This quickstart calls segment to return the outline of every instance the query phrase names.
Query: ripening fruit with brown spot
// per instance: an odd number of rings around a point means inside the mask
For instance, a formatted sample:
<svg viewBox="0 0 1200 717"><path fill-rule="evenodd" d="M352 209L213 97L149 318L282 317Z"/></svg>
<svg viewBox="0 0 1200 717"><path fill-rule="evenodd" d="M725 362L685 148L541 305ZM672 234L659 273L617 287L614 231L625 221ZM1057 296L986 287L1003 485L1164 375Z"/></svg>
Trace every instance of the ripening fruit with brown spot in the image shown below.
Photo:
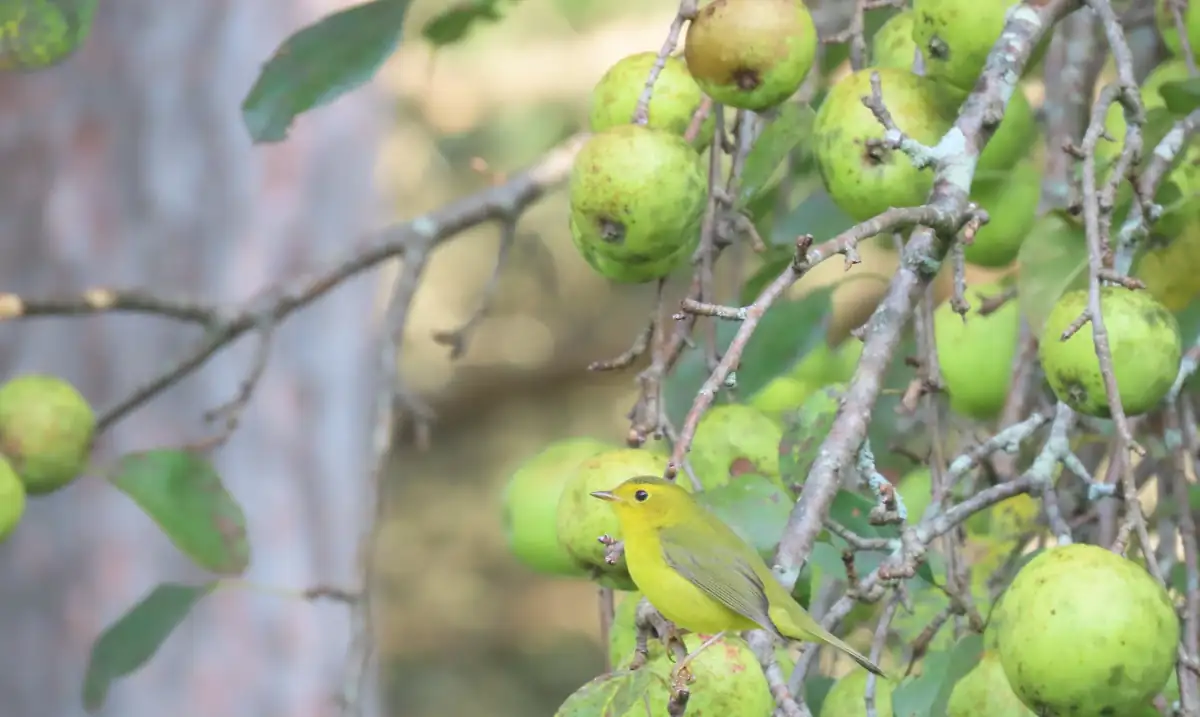
<svg viewBox="0 0 1200 717"><path fill-rule="evenodd" d="M700 225L707 201L707 178L700 155L678 134L633 124L615 126L592 136L577 155L569 183L569 226L574 244L591 267L610 280L621 283L640 283L662 278L687 262L699 242Z"/></svg>
<svg viewBox="0 0 1200 717"><path fill-rule="evenodd" d="M689 71L703 90L715 101L731 107L759 111L778 105L795 93L814 64L818 42L815 26L807 8L801 0L715 0L701 9L688 26L684 55Z"/></svg>
<svg viewBox="0 0 1200 717"><path fill-rule="evenodd" d="M926 76L936 80L947 82L965 90L972 89L982 73L987 58L1003 32L1008 15L1021 0L914 0L912 10L914 14L913 39L920 49L924 59ZM1025 68L1026 73L1037 64L1044 53L1052 33L1045 33L1044 38L1034 50ZM1032 9L1024 8L1023 12L1032 13Z"/></svg>
<svg viewBox="0 0 1200 717"><path fill-rule="evenodd" d="M1148 292L1131 290L1117 286L1101 287L1100 303L1112 360L1113 372L1124 412L1132 417L1150 411L1166 396L1177 376L1182 355L1181 337L1176 317ZM1049 384L1057 398L1079 413L1104 418L1111 418L1104 381L1094 346L1093 329L1090 320L1064 342L1060 337L1087 308L1088 293L1085 288L1063 294L1047 317L1040 339L1039 356Z"/></svg>
<svg viewBox="0 0 1200 717"><path fill-rule="evenodd" d="M864 221L892 207L921 206L932 188L934 173L927 168L917 169L910 158L901 151L883 147L878 143L885 135L885 128L861 99L872 95L871 74L879 73L882 99L897 127L909 137L928 146L933 146L952 125L954 115L947 110L942 89L935 82L900 68L867 68L846 76L832 87L818 110L814 126L815 161L826 191L837 206L855 221Z"/></svg>

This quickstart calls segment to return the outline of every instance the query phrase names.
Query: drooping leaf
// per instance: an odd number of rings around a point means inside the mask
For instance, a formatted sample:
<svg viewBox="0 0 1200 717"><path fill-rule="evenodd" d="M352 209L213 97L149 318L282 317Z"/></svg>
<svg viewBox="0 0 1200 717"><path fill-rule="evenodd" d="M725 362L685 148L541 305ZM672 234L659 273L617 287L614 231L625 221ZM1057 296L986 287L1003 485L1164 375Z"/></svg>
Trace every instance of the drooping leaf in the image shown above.
<svg viewBox="0 0 1200 717"><path fill-rule="evenodd" d="M564 701L555 713L555 717L624 717L643 697L654 682L655 676L652 670L643 668L638 670L621 670L599 676L581 687Z"/></svg>
<svg viewBox="0 0 1200 717"><path fill-rule="evenodd" d="M794 300L781 299L772 304L763 315L755 331L746 345L737 369L737 385L740 396L750 396L792 367L806 353L824 340L827 319L831 312L832 287L823 287Z"/></svg>
<svg viewBox="0 0 1200 717"><path fill-rule="evenodd" d="M103 706L110 687L115 681L136 671L150 659L171 633L186 617L197 602L215 587L215 581L199 585L187 585L172 583L162 583L102 633L93 645L85 675L82 697L84 708L94 713Z"/></svg>
<svg viewBox="0 0 1200 717"><path fill-rule="evenodd" d="M928 431L921 430L922 420L919 413L909 414L898 410L907 386L916 376L916 370L906 362L906 358L919 356L916 344L915 335L910 328L904 335L893 354L891 362L884 376L879 397L872 411L872 419L868 427L868 434L876 461L876 469L888 479L897 479L910 467L910 459L891 448L901 443L910 451L920 455L927 450L932 441Z"/></svg>
<svg viewBox="0 0 1200 717"><path fill-rule="evenodd" d="M501 19L500 0L467 0L453 4L425 23L420 34L434 46L443 46L456 43L465 38L470 31L480 23L495 22Z"/></svg>
<svg viewBox="0 0 1200 717"><path fill-rule="evenodd" d="M814 544L809 560L820 570L823 576L831 576L836 579L844 580L848 578L845 566L844 558L848 543L837 536L829 535L830 542L820 541ZM881 564L886 557L883 553L862 551L852 552L853 560L856 573L860 578L867 575Z"/></svg>
<svg viewBox="0 0 1200 717"><path fill-rule="evenodd" d="M1018 261L1022 269L1017 278L1018 299L1021 311L1035 334L1039 336L1046 318L1060 296L1066 291L1086 285L1087 277L1087 251L1086 240L1082 227L1069 218L1057 213L1050 213L1041 218L1019 251Z"/></svg>
<svg viewBox="0 0 1200 717"><path fill-rule="evenodd" d="M840 209L823 189L817 188L790 212L776 222L776 230L770 241L793 249L797 236L810 233L817 242L827 240L854 226L857 223Z"/></svg>
<svg viewBox="0 0 1200 717"><path fill-rule="evenodd" d="M820 715L822 706L828 693L835 683L834 679L821 675L817 675L804 680L804 696L806 705L813 715ZM884 714L879 717L889 717Z"/></svg>
<svg viewBox="0 0 1200 717"><path fill-rule="evenodd" d="M761 292L773 281L792 263L795 252L795 248L779 245L768 246L767 251L760 255L761 265L744 283L739 296L741 305L748 305L754 302Z"/></svg>
<svg viewBox="0 0 1200 717"><path fill-rule="evenodd" d="M1189 346L1196 342L1200 334L1200 298L1196 298L1181 310L1175 313L1179 326L1183 346Z"/></svg>
<svg viewBox="0 0 1200 717"><path fill-rule="evenodd" d="M697 342L696 346L685 349L665 381L663 386L664 408L668 417L675 426L681 425L692 406L699 390L710 375L705 358L702 342ZM718 321L716 325L716 345L719 353L723 353L731 342L739 326L735 322L725 321ZM725 394L719 393L716 400L720 402Z"/></svg>
<svg viewBox="0 0 1200 717"><path fill-rule="evenodd" d="M823 339L824 322L832 289L820 289L798 300L780 300L768 308L742 354L736 373L738 395L749 396L789 368L814 345ZM699 390L710 374L706 365L703 346L699 343L683 352L664 384L664 399L667 415L676 426L682 423ZM740 326L740 322L722 320L716 323L716 345L719 353L723 353L731 343Z"/></svg>
<svg viewBox="0 0 1200 717"><path fill-rule="evenodd" d="M779 456L781 476L787 485L799 485L805 482L809 472L818 455L819 449L830 430L837 415L842 397L843 386L831 385L818 389L808 396L798 408L783 415L783 433L779 448Z"/></svg>
<svg viewBox="0 0 1200 717"><path fill-rule="evenodd" d="M243 120L254 143L282 142L295 118L306 111L325 105L369 81L383 62L392 54L398 44L410 0L374 0L333 13L293 34L282 43L267 62L242 104Z"/></svg>
<svg viewBox="0 0 1200 717"><path fill-rule="evenodd" d="M1141 162L1142 166L1149 162L1155 148L1175 126L1177 119L1166 107L1156 107L1146 111L1146 121L1142 128L1143 142L1141 156Z"/></svg>
<svg viewBox="0 0 1200 717"><path fill-rule="evenodd" d="M770 561L781 538L793 505L792 499L776 484L766 477L755 474L746 474L725 485L698 493L698 500L755 548L764 560Z"/></svg>
<svg viewBox="0 0 1200 717"><path fill-rule="evenodd" d="M811 135L815 114L811 107L794 103L786 103L780 107L777 116L764 128L747 155L741 177L736 206L745 207L771 186L771 181L786 162L789 154Z"/></svg>
<svg viewBox="0 0 1200 717"><path fill-rule="evenodd" d="M159 526L175 546L201 567L217 573L234 575L242 573L250 561L250 548L247 540L245 517L239 505L227 491L210 463L200 455L185 450L152 450L147 452L127 454L121 458L110 477L112 483L136 502Z"/></svg>
<svg viewBox="0 0 1200 717"><path fill-rule="evenodd" d="M1192 78L1165 83L1159 87L1158 91L1165 103L1168 110L1173 114L1180 117L1185 116L1194 110L1200 107L1200 78Z"/></svg>
<svg viewBox="0 0 1200 717"><path fill-rule="evenodd" d="M875 507L874 499L858 492L843 489L838 491L830 508L830 517L853 532L863 537L873 538L877 537L886 538L894 538L899 536L899 531L895 525L872 525L869 520L870 511Z"/></svg>
<svg viewBox="0 0 1200 717"><path fill-rule="evenodd" d="M978 663L983 649L982 635L970 634L959 640L950 650L928 653L923 661L923 671L920 677L903 683L893 692L893 706L895 717L926 717L930 715L944 715L949 698L955 684Z"/></svg>

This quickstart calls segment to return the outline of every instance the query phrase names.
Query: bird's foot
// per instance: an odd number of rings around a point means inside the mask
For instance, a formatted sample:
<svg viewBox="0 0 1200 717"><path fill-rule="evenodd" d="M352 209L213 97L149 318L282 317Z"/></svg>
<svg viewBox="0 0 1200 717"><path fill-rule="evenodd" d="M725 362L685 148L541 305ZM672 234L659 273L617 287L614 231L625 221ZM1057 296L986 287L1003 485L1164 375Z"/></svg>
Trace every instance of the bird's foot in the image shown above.
<svg viewBox="0 0 1200 717"><path fill-rule="evenodd" d="M671 677L671 686L674 693L688 692L687 686L695 680L695 676L686 664L681 663L672 670Z"/></svg>
<svg viewBox="0 0 1200 717"><path fill-rule="evenodd" d="M669 658L674 662L675 648L677 644L680 652L686 652L686 646L681 636L678 628L672 623L668 621L665 625L665 629L664 634L660 638L667 652Z"/></svg>
<svg viewBox="0 0 1200 717"><path fill-rule="evenodd" d="M672 684L678 686L687 684L695 679L688 666L702 651L723 638L725 631L720 632L711 636L693 651L685 656L675 667L672 672Z"/></svg>

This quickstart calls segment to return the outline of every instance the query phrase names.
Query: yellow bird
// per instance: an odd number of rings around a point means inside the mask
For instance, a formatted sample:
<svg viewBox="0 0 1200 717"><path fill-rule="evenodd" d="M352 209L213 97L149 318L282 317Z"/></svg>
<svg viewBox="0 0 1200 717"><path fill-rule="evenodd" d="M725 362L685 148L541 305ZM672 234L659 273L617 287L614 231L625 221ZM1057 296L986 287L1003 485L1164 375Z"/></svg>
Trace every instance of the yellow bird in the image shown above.
<svg viewBox="0 0 1200 717"><path fill-rule="evenodd" d="M755 550L722 521L675 483L656 477L633 477L610 491L595 491L591 496L610 502L621 526L628 571L640 591L661 614L681 629L713 635L675 668L680 672L696 654L722 637L725 632L762 628L779 638L824 643L847 654L867 670L886 678L879 666L822 627L789 594Z"/></svg>

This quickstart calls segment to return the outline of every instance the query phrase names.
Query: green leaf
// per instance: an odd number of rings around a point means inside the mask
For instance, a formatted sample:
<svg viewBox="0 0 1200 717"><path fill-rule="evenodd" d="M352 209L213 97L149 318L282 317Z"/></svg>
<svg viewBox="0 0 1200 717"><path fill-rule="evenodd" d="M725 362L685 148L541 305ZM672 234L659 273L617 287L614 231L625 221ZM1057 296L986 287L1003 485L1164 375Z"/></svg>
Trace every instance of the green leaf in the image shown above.
<svg viewBox="0 0 1200 717"><path fill-rule="evenodd" d="M793 103L786 103L780 107L778 115L764 128L747 155L741 178L736 207L740 208L746 206L769 188L771 180L786 162L790 153L805 139L810 136L815 118L815 113L810 106Z"/></svg>
<svg viewBox="0 0 1200 717"><path fill-rule="evenodd" d="M1173 114L1180 117L1185 116L1194 110L1200 107L1200 78L1193 78L1165 83L1160 86L1158 91L1165 103L1167 109ZM1147 147L1153 147L1149 143Z"/></svg>
<svg viewBox="0 0 1200 717"><path fill-rule="evenodd" d="M893 354L891 363L884 377L881 392L872 411L872 419L868 428L868 435L876 460L876 469L890 479L896 479L910 468L910 460L891 448L900 443L920 456L930 446L930 434L922 429L922 422L915 416L898 411L905 390L916 374L914 368L906 363L906 358L918 356L914 332L908 329Z"/></svg>
<svg viewBox="0 0 1200 717"><path fill-rule="evenodd" d="M123 455L109 479L115 486L130 497L155 521L176 547L201 567L217 573L233 575L242 574L250 561L250 548L247 540L245 517L240 507L226 490L214 469L202 456L183 450L154 450Z"/></svg>
<svg viewBox="0 0 1200 717"><path fill-rule="evenodd" d="M581 687L564 701L555 713L555 717L623 717L642 699L651 685L655 676L652 670L643 668L638 670L622 670L599 676Z"/></svg>
<svg viewBox="0 0 1200 717"><path fill-rule="evenodd" d="M681 425L692 406L699 390L710 375L704 356L704 349L700 343L695 346L684 350L664 383L664 409L668 417L675 426ZM738 327L737 322L725 321L718 321L716 325L716 346L719 353L723 353L727 349L735 335ZM723 394L718 394L717 401L722 399Z"/></svg>
<svg viewBox="0 0 1200 717"><path fill-rule="evenodd" d="M460 42L478 23L495 22L502 19L499 0L468 0L452 5L425 23L421 33L424 38L435 46L443 46Z"/></svg>
<svg viewBox="0 0 1200 717"><path fill-rule="evenodd" d="M930 653L924 658L922 676L901 684L893 694L893 706L895 717L927 717L931 715L944 715L949 698L955 684L978 663L983 650L983 636L971 633L959 640L950 650Z"/></svg>
<svg viewBox="0 0 1200 717"><path fill-rule="evenodd" d="M89 712L95 712L103 706L110 687L118 679L133 673L149 660L170 634L183 620L197 602L215 587L215 581L200 585L188 585L165 583L156 586L152 592L103 632L93 645L85 675L82 697L84 706Z"/></svg>
<svg viewBox="0 0 1200 717"><path fill-rule="evenodd" d="M806 705L813 715L820 715L822 706L827 695L835 683L835 679L820 675L807 678L804 682L804 696ZM879 715L879 717L891 717L887 715Z"/></svg>
<svg viewBox="0 0 1200 717"><path fill-rule="evenodd" d="M1189 304L1179 311L1174 313L1178 322L1183 346L1189 346L1196 342L1200 334L1200 298L1192 300Z"/></svg>
<svg viewBox="0 0 1200 717"><path fill-rule="evenodd" d="M739 395L750 396L793 365L802 355L823 339L824 321L829 312L829 300L832 290L823 288L797 300L782 300L775 303L766 311L743 353L737 372L737 388ZM664 402L667 415L675 425L681 424L692 405L697 393L710 374L706 365L703 346L698 345L684 351L664 384ZM740 322L720 320L716 326L716 344L719 354L727 349L739 329ZM814 331L817 324L822 328L820 332Z"/></svg>
<svg viewBox="0 0 1200 717"><path fill-rule="evenodd" d="M894 538L899 536L899 531L895 525L874 525L869 522L870 511L876 506L874 499L853 491L843 489L838 491L830 508L830 517L851 531L863 537L871 538L875 537Z"/></svg>
<svg viewBox="0 0 1200 717"><path fill-rule="evenodd" d="M779 448L779 461L782 480L788 485L798 485L804 483L818 455L820 447L831 428L838 412L844 387L832 385L815 390L795 411L787 412L783 417L783 433Z"/></svg>
<svg viewBox="0 0 1200 717"><path fill-rule="evenodd" d="M295 118L306 111L325 105L372 79L379 66L391 55L399 42L410 0L374 0L329 15L292 35L282 43L268 61L242 104L243 120L254 143L281 142Z"/></svg>
<svg viewBox="0 0 1200 717"><path fill-rule="evenodd" d="M755 548L765 561L771 561L781 538L794 502L776 483L761 475L746 474L725 485L698 493L697 499Z"/></svg>
<svg viewBox="0 0 1200 717"><path fill-rule="evenodd" d="M773 281L792 263L795 252L794 246L790 247L776 245L768 247L767 251L760 255L762 262L761 266L745 281L741 290L739 299L742 305L748 305L754 302L762 291Z"/></svg>
<svg viewBox="0 0 1200 717"><path fill-rule="evenodd" d="M790 251L794 251L796 237L805 234L811 234L817 242L828 240L856 225L856 222L840 209L823 189L815 189L790 212L776 222L775 232L769 240L773 243L787 246Z"/></svg>
<svg viewBox="0 0 1200 717"><path fill-rule="evenodd" d="M769 307L762 317L757 328L746 345L737 369L737 383L739 395L750 396L792 367L801 357L824 340L827 319L831 314L831 299L833 287L823 287L795 300L778 300Z"/></svg>
<svg viewBox="0 0 1200 717"><path fill-rule="evenodd" d="M1174 128L1177 119L1166 107L1156 107L1146 111L1146 122L1142 128L1143 143L1141 155L1141 163L1143 167L1150 161L1155 146Z"/></svg>
<svg viewBox="0 0 1200 717"><path fill-rule="evenodd" d="M1036 335L1040 334L1046 318L1058 299L1065 291L1087 285L1087 246L1083 228L1071 220L1057 213L1050 213L1040 219L1027 239L1022 245L1017 259L1022 269L1017 278L1018 299L1021 310Z"/></svg>
<svg viewBox="0 0 1200 717"><path fill-rule="evenodd" d="M843 557L848 544L838 536L830 536L831 542L820 541L814 544L808 561L819 569L821 575L828 575L840 580L846 580L847 576ZM853 556L855 568L858 576L864 576L879 566L885 556L876 553L862 552L854 552Z"/></svg>

